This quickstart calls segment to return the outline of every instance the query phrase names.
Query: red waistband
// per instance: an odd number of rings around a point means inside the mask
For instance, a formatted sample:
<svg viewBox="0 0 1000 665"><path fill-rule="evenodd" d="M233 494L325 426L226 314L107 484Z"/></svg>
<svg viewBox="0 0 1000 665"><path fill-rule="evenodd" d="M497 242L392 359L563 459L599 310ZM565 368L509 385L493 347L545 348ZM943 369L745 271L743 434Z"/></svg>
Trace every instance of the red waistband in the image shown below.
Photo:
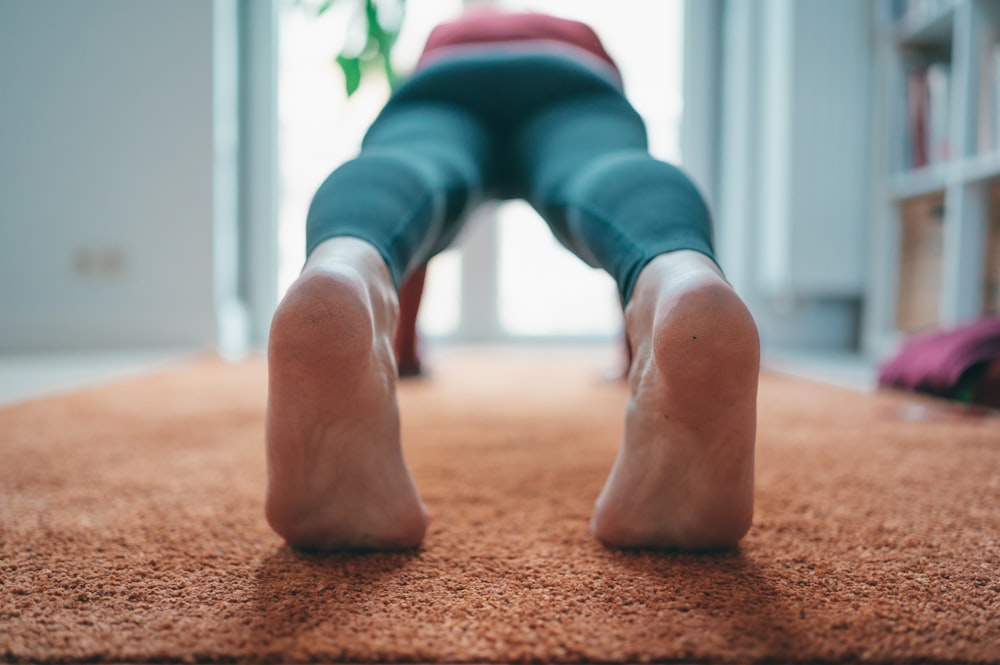
<svg viewBox="0 0 1000 665"><path fill-rule="evenodd" d="M620 75L617 65L605 49L593 29L581 22L538 13L508 13L492 10L477 10L466 14L455 21L439 25L430 34L418 63L418 69L433 57L429 57L436 51L456 46L466 45L526 42L553 41L565 43L588 52L607 63L614 71L616 75Z"/></svg>

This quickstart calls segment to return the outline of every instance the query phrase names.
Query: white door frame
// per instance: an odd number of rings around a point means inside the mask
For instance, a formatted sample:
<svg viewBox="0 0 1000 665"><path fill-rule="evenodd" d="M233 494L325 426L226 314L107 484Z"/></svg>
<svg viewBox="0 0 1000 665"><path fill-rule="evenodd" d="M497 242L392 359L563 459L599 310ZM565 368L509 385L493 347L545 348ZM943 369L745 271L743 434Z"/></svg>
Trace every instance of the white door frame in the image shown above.
<svg viewBox="0 0 1000 665"><path fill-rule="evenodd" d="M278 167L277 132L277 57L278 13L277 0L240 0L240 244L240 294L247 312L249 342L255 346L263 346L277 300L277 180ZM716 201L720 119L719 102L723 0L687 0L684 9L684 107L682 123L682 163L710 203ZM460 243L463 250L462 289L459 329L447 341L508 342L518 340L502 330L496 310L498 237L495 219L480 219ZM495 206L484 206L476 215L494 217Z"/></svg>

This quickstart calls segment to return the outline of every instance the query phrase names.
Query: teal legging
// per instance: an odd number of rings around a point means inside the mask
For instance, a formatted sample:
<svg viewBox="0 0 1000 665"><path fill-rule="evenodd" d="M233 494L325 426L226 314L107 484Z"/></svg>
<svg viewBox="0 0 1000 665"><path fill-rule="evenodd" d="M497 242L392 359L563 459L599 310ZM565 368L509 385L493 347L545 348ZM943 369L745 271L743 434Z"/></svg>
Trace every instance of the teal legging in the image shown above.
<svg viewBox="0 0 1000 665"><path fill-rule="evenodd" d="M571 57L554 53L528 53L499 49L440 60L421 70L395 92L364 138L360 154L334 171L319 188L308 213L307 253L330 237L351 236L367 240L383 255L398 289L409 272L421 266L454 240L468 211L484 199L524 198L538 211L561 243L590 265L603 268L615 279L624 303L628 302L639 272L653 258L668 251L691 249L713 258L711 220L704 201L691 181L676 167L650 157L644 123L611 77Z"/></svg>

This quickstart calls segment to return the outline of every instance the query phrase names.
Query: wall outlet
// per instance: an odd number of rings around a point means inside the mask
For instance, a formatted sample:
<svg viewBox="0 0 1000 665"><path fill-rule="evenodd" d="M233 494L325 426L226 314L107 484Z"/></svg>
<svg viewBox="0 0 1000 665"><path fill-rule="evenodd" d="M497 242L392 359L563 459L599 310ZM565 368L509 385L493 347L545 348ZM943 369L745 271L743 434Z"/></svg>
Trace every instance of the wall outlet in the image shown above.
<svg viewBox="0 0 1000 665"><path fill-rule="evenodd" d="M72 254L72 264L74 273L82 277L114 277L124 272L126 263L125 254L120 248L113 247L99 249L85 248L79 248Z"/></svg>

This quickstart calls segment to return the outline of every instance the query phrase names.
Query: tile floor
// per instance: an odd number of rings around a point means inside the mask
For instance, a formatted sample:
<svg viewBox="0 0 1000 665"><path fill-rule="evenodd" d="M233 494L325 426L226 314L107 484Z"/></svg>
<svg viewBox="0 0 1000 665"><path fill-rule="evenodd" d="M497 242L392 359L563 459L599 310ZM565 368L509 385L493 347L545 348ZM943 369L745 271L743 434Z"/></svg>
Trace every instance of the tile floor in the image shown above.
<svg viewBox="0 0 1000 665"><path fill-rule="evenodd" d="M24 400L71 391L152 371L192 357L198 353L190 349L142 349L93 352L71 352L0 355L0 404L9 404ZM863 391L875 389L877 376L874 362L857 355L781 351L764 353L764 365L767 369ZM614 371L617 360L614 349L600 344L594 351L607 355L609 371ZM530 345L514 345L508 348L511 353L541 352ZM448 356L447 347L431 350L430 358ZM542 346L543 352L552 354L553 346Z"/></svg>
<svg viewBox="0 0 1000 665"><path fill-rule="evenodd" d="M189 349L139 349L133 350L8 354L0 354L0 405L71 391L152 371L194 356L196 352Z"/></svg>

